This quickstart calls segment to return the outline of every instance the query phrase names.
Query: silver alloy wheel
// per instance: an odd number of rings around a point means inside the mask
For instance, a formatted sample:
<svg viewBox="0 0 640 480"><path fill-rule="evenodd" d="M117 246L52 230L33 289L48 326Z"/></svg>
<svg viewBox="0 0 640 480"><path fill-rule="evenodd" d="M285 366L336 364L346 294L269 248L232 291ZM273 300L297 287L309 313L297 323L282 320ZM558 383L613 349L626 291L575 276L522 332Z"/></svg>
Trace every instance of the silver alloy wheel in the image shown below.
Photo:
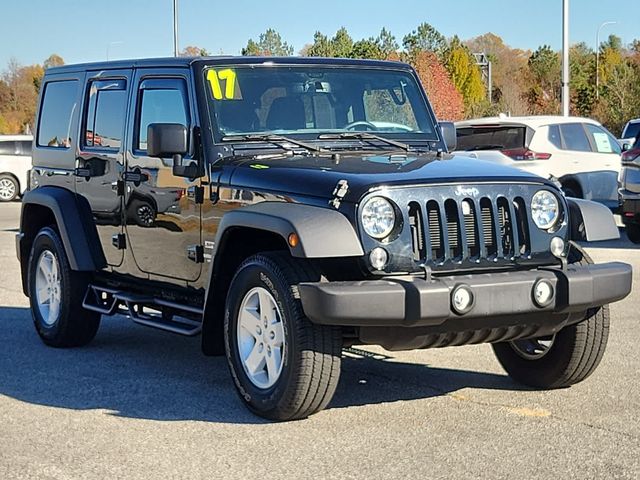
<svg viewBox="0 0 640 480"><path fill-rule="evenodd" d="M9 178L2 178L0 181L0 199L3 201L7 201L11 200L15 198L17 186L15 182Z"/></svg>
<svg viewBox="0 0 640 480"><path fill-rule="evenodd" d="M52 326L58 319L60 313L62 289L58 261L54 253L48 250L44 250L40 255L38 259L35 281L36 297L36 301L41 318L46 326Z"/></svg>
<svg viewBox="0 0 640 480"><path fill-rule="evenodd" d="M284 329L281 313L272 295L264 287L254 287L245 294L240 306L237 324L237 339L238 353L245 372L252 383L260 389L266 389L272 387L280 377L286 352Z"/></svg>
<svg viewBox="0 0 640 480"><path fill-rule="evenodd" d="M509 343L513 349L518 355L527 360L537 360L545 356L550 350L554 343L556 335L551 335L530 339L516 340Z"/></svg>

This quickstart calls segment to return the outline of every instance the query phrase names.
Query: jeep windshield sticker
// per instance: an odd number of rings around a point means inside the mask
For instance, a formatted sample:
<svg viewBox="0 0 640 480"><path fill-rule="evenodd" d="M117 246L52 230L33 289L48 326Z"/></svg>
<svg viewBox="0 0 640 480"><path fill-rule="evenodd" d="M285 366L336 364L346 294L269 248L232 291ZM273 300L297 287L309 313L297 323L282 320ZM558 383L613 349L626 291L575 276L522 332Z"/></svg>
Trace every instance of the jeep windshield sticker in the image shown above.
<svg viewBox="0 0 640 480"><path fill-rule="evenodd" d="M235 70L226 68L220 70L208 69L206 78L210 86L212 95L215 100L242 100L242 94L237 79Z"/></svg>

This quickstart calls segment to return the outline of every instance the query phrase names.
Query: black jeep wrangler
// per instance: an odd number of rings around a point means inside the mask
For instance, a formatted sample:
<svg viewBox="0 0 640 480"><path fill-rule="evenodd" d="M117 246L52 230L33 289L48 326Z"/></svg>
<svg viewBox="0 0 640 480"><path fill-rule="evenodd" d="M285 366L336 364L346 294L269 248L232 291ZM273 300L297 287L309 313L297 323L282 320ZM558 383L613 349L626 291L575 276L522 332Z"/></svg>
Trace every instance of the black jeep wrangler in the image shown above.
<svg viewBox="0 0 640 480"><path fill-rule="evenodd" d="M594 264L573 240L597 240L619 235L609 210L594 203L566 198L554 184L526 172L449 154L456 140L452 124L438 123L414 71L404 63L307 58L233 58L159 59L62 66L46 71L39 105L29 192L24 196L17 251L36 329L45 344L64 348L85 345L96 335L101 316L122 313L137 323L184 335L202 334L202 350L209 355L226 355L239 396L256 414L275 420L300 419L324 408L331 400L339 378L342 348L358 344L379 345L392 351L491 342L499 361L515 380L541 388L564 387L585 379L597 366L605 349L609 324L608 303L624 298L631 290L631 267L621 263Z"/></svg>

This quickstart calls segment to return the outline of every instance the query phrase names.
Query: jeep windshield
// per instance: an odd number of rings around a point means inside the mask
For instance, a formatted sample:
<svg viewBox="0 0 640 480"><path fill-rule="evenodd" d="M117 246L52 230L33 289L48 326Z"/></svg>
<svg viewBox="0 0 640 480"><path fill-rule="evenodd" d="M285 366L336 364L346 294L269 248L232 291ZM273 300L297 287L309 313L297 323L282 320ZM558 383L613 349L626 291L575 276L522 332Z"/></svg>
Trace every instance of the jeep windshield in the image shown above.
<svg viewBox="0 0 640 480"><path fill-rule="evenodd" d="M205 85L216 141L243 142L269 141L270 137L277 135L280 140L286 139L311 140L334 143L359 142L367 147L404 147L405 143L437 141L435 121L415 77L409 72L400 70L344 66L290 65L265 64L261 65L246 65L218 66L204 69Z"/></svg>

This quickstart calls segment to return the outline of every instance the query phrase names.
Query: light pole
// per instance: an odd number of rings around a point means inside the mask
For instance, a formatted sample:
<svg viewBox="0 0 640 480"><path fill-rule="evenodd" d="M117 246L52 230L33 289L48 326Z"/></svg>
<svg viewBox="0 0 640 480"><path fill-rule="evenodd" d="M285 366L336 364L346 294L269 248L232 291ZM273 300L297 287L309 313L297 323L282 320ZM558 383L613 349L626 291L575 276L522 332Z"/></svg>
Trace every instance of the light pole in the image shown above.
<svg viewBox="0 0 640 480"><path fill-rule="evenodd" d="M562 113L564 117L569 116L569 0L563 0L563 24L562 35L563 39L562 56Z"/></svg>
<svg viewBox="0 0 640 480"><path fill-rule="evenodd" d="M607 25L610 25L618 23L615 21L605 21L598 27L596 35L596 99L599 99L599 64L600 36L600 32L603 27Z"/></svg>
<svg viewBox="0 0 640 480"><path fill-rule="evenodd" d="M120 45L124 43L123 41L112 41L107 45L106 54L106 60L109 61L110 55L110 50L112 46L116 45Z"/></svg>
<svg viewBox="0 0 640 480"><path fill-rule="evenodd" d="M173 31L174 53L174 57L179 57L178 44L178 9L177 0L173 0Z"/></svg>

